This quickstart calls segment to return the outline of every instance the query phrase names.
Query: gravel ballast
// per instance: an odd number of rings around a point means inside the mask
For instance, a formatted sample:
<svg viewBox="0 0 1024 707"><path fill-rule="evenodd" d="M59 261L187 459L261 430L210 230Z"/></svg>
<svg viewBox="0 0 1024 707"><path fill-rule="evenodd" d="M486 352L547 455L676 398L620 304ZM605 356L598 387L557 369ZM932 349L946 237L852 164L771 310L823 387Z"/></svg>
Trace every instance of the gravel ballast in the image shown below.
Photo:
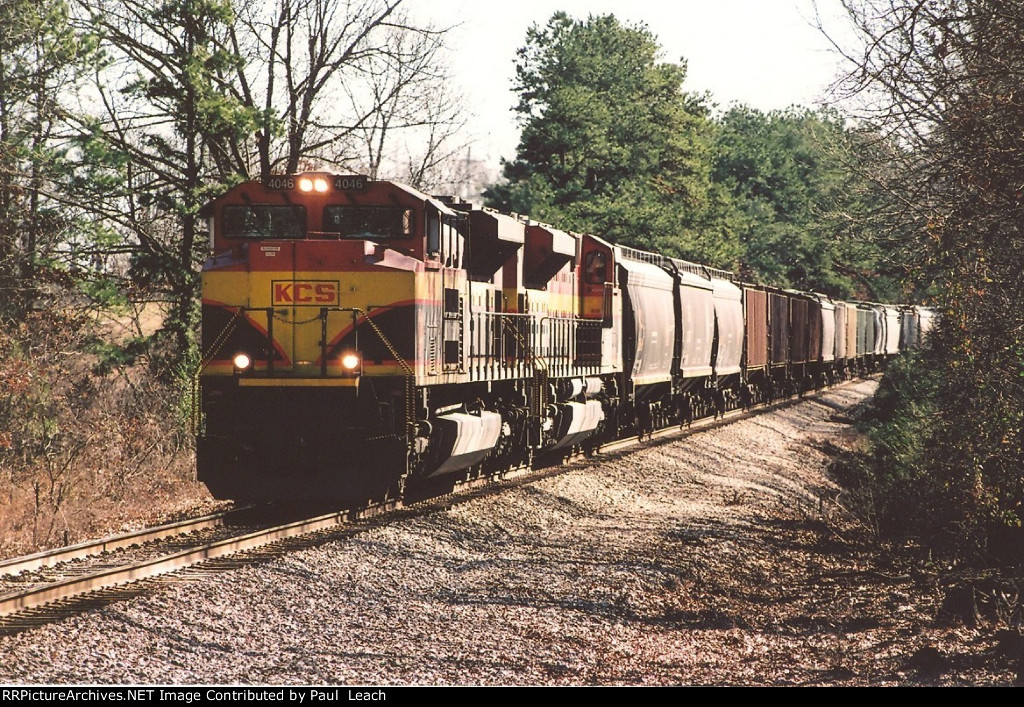
<svg viewBox="0 0 1024 707"><path fill-rule="evenodd" d="M0 682L7 684L106 684L623 685L752 684L930 684L1010 681L1013 673L957 670L956 663L925 673L910 660L925 647L949 656L948 642L964 642L963 628L934 628L934 592L915 586L879 586L861 553L845 544L838 489L827 477L826 441L850 434L841 412L870 396L876 383L864 380L786 408L675 441L657 441L575 466L565 474L366 531L350 538L191 581L174 584L45 626L0 638Z"/></svg>

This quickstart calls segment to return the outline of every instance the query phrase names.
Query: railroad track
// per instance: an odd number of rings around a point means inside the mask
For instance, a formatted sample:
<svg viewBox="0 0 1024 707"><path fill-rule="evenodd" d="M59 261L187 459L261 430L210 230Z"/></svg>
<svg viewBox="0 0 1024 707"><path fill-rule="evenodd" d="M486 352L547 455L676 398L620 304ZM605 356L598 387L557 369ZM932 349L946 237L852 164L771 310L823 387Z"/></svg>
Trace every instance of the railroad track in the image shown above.
<svg viewBox="0 0 1024 707"><path fill-rule="evenodd" d="M425 514L469 500L565 473L574 466L561 465L513 472L499 479L478 479L460 483L441 495L422 499L408 505L392 502L356 509L338 510L308 518L281 523L259 522L260 509L251 506L0 562L0 630L16 631L38 623L45 623L67 613L59 607L70 600L169 574L281 543L286 540L308 537L351 525L356 521ZM701 418L685 428L665 428L654 433L652 439L642 443L633 437L602 445L600 455L621 453L636 445L668 442L766 412L782 409L804 400L812 400L827 389L800 398L795 397L745 410L732 410L719 419ZM42 609L41 616L31 613Z"/></svg>
<svg viewBox="0 0 1024 707"><path fill-rule="evenodd" d="M89 557L113 552L163 539L223 526L237 514L248 511L252 507L245 507L223 511L193 519L175 522L90 541L54 550L41 552L26 556L0 561L0 577L36 571L59 564L83 559Z"/></svg>
<svg viewBox="0 0 1024 707"><path fill-rule="evenodd" d="M10 560L0 563L0 621L31 609L98 591L168 574L212 560L259 548L286 539L305 535L384 512L395 504L388 506L373 506L359 511L343 510L285 523L261 523L257 518L259 509L251 507L233 510Z"/></svg>

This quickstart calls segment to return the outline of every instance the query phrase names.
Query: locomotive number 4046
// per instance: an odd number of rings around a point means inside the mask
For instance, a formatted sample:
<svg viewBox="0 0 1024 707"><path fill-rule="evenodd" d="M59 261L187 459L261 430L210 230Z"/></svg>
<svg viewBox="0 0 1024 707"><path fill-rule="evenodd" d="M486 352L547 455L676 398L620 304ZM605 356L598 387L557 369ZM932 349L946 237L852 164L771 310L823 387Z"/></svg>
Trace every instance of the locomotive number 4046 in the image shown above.
<svg viewBox="0 0 1024 707"><path fill-rule="evenodd" d="M336 176L333 181L334 190L363 190L366 186L367 178L363 176Z"/></svg>

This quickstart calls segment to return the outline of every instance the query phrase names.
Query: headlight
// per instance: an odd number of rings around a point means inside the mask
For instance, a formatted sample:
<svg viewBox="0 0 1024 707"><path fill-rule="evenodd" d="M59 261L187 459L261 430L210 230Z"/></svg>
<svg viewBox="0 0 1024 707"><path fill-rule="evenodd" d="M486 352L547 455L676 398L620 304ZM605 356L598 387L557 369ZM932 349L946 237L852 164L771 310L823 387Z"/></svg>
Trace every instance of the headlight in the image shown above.
<svg viewBox="0 0 1024 707"><path fill-rule="evenodd" d="M342 367L349 371L354 371L358 369L360 364L360 356L355 353L347 353L341 356L341 361Z"/></svg>
<svg viewBox="0 0 1024 707"><path fill-rule="evenodd" d="M329 185L326 179L322 178L316 178L313 182L313 187L315 191L319 193L323 193L327 192Z"/></svg>
<svg viewBox="0 0 1024 707"><path fill-rule="evenodd" d="M310 178L304 177L298 180L298 187L300 191L304 192L308 192L312 191L314 187L313 182Z"/></svg>
<svg viewBox="0 0 1024 707"><path fill-rule="evenodd" d="M250 367L252 362L250 356L244 352L240 352L235 355L232 360L234 368L239 372L247 370Z"/></svg>

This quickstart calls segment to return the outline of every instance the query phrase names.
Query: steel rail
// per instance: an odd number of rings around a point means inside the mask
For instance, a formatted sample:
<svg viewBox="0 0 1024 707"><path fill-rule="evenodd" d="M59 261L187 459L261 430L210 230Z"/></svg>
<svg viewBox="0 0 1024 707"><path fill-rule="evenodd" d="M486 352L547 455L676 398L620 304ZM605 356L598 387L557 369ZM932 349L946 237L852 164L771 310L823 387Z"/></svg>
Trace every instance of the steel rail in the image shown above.
<svg viewBox="0 0 1024 707"><path fill-rule="evenodd" d="M228 517L236 513L251 509L251 507L243 507L220 512L188 520L174 522L77 544L70 546L0 561L0 575L14 575L26 571L32 571L69 561L80 559L142 544L153 541L197 531L222 526Z"/></svg>
<svg viewBox="0 0 1024 707"><path fill-rule="evenodd" d="M355 511L349 510L329 513L315 518L290 523L203 545L169 555L120 567L109 568L95 573L46 585L0 598L0 618L49 603L166 574L214 559L262 547L284 539L310 534L359 519L366 518L397 508L397 502Z"/></svg>

